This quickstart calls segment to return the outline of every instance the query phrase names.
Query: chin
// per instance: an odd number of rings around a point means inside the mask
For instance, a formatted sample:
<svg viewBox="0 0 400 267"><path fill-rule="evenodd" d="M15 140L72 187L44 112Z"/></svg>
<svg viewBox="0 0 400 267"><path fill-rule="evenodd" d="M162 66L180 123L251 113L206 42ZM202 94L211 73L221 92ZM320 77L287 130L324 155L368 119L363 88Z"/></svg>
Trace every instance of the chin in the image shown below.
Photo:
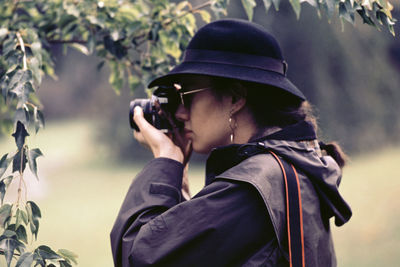
<svg viewBox="0 0 400 267"><path fill-rule="evenodd" d="M195 142L193 142L193 151L200 154L209 154L211 152L212 148L206 146L202 146L198 144Z"/></svg>

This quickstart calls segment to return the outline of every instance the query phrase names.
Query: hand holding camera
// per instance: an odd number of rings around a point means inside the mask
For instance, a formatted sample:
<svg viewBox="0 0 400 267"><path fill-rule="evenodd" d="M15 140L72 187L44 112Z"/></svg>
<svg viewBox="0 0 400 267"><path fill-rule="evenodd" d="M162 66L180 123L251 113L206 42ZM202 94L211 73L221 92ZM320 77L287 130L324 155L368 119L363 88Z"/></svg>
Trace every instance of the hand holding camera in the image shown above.
<svg viewBox="0 0 400 267"><path fill-rule="evenodd" d="M130 102L130 113L129 118L131 127L135 130L134 135L139 142L149 147L153 153L154 157L167 157L178 161L186 165L189 160L192 150L191 141L185 138L183 134L183 123L177 120L174 115L180 103L179 99L179 95L174 87L159 87L154 93L151 99L137 99Z"/></svg>

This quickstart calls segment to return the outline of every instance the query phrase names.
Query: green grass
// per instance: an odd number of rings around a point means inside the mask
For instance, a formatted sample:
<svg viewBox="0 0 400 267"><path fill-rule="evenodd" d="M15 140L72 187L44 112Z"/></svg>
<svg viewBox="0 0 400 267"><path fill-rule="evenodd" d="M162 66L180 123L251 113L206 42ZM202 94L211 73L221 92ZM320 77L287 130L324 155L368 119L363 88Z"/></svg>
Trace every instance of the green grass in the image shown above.
<svg viewBox="0 0 400 267"><path fill-rule="evenodd" d="M54 249L65 248L71 250L79 255L79 266L90 267L106 267L113 266L109 241L109 233L126 192L134 176L142 168L133 162L131 166L120 166L106 161L106 151L104 146L95 142L91 128L85 121L75 122L50 122L48 127L37 135L29 137L31 147L40 147L46 156L38 159L38 163L40 182L29 173L25 176L28 186L28 198L37 202L42 211L38 240L33 245L47 244ZM400 248L400 224L397 220L400 214L398 199L400 192L399 166L400 160L400 148L383 150L379 153L368 155L354 159L345 170L341 188L344 196L352 206L354 215L350 222L342 227L333 229L339 266L395 266L399 258L396 254ZM192 166L190 173L191 188L195 194L203 186L204 166ZM10 140L2 140L0 144L0 155L11 151L15 148ZM6 196L9 201L15 201L15 193L10 193Z"/></svg>
<svg viewBox="0 0 400 267"><path fill-rule="evenodd" d="M28 188L28 199L33 200L38 204L42 212L38 239L32 246L48 245L55 250L62 248L68 249L79 255L78 266L86 266L106 267L113 266L110 247L109 234L123 199L132 180L143 165L138 166L133 162L130 167L117 165L106 161L106 154L105 147L95 142L91 130L95 129L86 121L57 123L53 122L44 130L37 135L33 135L28 138L28 144L30 148L39 147L45 156L38 159L39 181L28 171L25 177ZM191 172L194 182L191 188L193 192L199 191L202 185L202 170L195 167ZM0 140L1 155L15 150L12 139ZM5 201L15 202L17 186L15 182L9 188Z"/></svg>
<svg viewBox="0 0 400 267"><path fill-rule="evenodd" d="M335 245L338 258L339 266L361 266L366 267L371 266L398 266L400 243L400 207L399 203L400 189L400 148L387 148L377 153L373 153L354 159L344 171L344 178L341 185L341 191L351 205L353 212L353 216L349 223L339 228L334 228Z"/></svg>

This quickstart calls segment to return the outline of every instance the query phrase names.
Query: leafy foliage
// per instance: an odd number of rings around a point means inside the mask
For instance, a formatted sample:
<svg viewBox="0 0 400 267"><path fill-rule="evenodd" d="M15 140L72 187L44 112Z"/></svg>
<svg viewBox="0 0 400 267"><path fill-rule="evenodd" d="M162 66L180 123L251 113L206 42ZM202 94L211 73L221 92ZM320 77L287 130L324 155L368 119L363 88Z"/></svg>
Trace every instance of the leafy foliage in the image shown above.
<svg viewBox="0 0 400 267"><path fill-rule="evenodd" d="M25 244L37 238L41 213L39 208L34 202L27 199L24 177L27 163L31 172L38 178L37 158L43 155L39 148L29 149L26 140L32 128L37 133L45 124L41 104L36 94L44 75L56 78L51 48L52 44L62 44L65 48L71 47L86 55L94 54L103 60L98 67L108 66L110 71L109 82L118 94L126 81L133 92L141 87L146 87L150 80L165 73L181 59L183 50L197 29L197 21L211 22L212 14L217 18L225 14L230 0L216 0L206 1L198 6L193 6L189 1L171 2L167 0L138 0L134 1L112 0L103 1L91 0L76 1L72 0L38 0L34 1L4 0L0 3L0 85L1 89L0 106L0 132L11 133L16 143L16 151L4 154L0 159L0 227L3 231L0 236L0 254L4 256L8 267L15 261L15 266L71 266L76 263L76 255L69 251L61 249L56 252L44 244L31 251L26 251ZM391 15L392 5L386 0L289 0L297 17L301 14L301 3L306 2L316 8L318 14L326 13L330 20L336 13L342 20L354 23L356 15L360 16L363 22L375 27L384 26L394 35L393 27L395 20ZM9 184L14 180L20 181L15 203L3 203ZM257 5L256 0L240 0L249 20L253 18L254 9ZM272 5L277 11L282 0L262 0L267 13ZM11 172L7 172L11 164Z"/></svg>
<svg viewBox="0 0 400 267"><path fill-rule="evenodd" d="M324 12L330 21L335 14L335 13L344 21L346 21L355 24L355 15L361 16L363 23L379 28L380 25L389 30L394 36L395 34L393 25L395 24L396 20L392 15L393 5L387 0L289 0L289 1L298 19L300 17L301 9L301 4L305 2L314 7L320 16ZM255 0L242 0L242 3L248 17L251 20L253 16L253 10L256 5ZM263 3L267 12L268 12L272 4L277 11L282 0L263 0Z"/></svg>

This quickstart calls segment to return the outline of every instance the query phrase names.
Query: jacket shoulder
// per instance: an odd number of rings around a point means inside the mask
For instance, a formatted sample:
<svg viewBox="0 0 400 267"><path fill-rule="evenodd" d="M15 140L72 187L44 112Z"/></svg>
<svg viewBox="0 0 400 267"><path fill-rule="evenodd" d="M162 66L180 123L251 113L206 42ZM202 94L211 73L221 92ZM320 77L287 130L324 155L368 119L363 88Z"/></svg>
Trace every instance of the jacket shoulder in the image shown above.
<svg viewBox="0 0 400 267"><path fill-rule="evenodd" d="M225 179L244 182L248 183L255 187L262 198L271 220L280 247L284 249L285 245L281 242L286 239L285 234L285 217L285 190L283 176L282 172L278 163L272 155L268 153L264 154L259 154L251 157L243 161L237 165L229 169L216 177L216 179Z"/></svg>
<svg viewBox="0 0 400 267"><path fill-rule="evenodd" d="M278 189L275 187L282 187L282 190L284 190L283 183L283 175L279 165L275 159L271 154L268 153L264 154L259 154L251 157L234 166L216 177L217 178L228 179L245 182L249 183L256 187L258 191L264 195L268 196L271 189Z"/></svg>

